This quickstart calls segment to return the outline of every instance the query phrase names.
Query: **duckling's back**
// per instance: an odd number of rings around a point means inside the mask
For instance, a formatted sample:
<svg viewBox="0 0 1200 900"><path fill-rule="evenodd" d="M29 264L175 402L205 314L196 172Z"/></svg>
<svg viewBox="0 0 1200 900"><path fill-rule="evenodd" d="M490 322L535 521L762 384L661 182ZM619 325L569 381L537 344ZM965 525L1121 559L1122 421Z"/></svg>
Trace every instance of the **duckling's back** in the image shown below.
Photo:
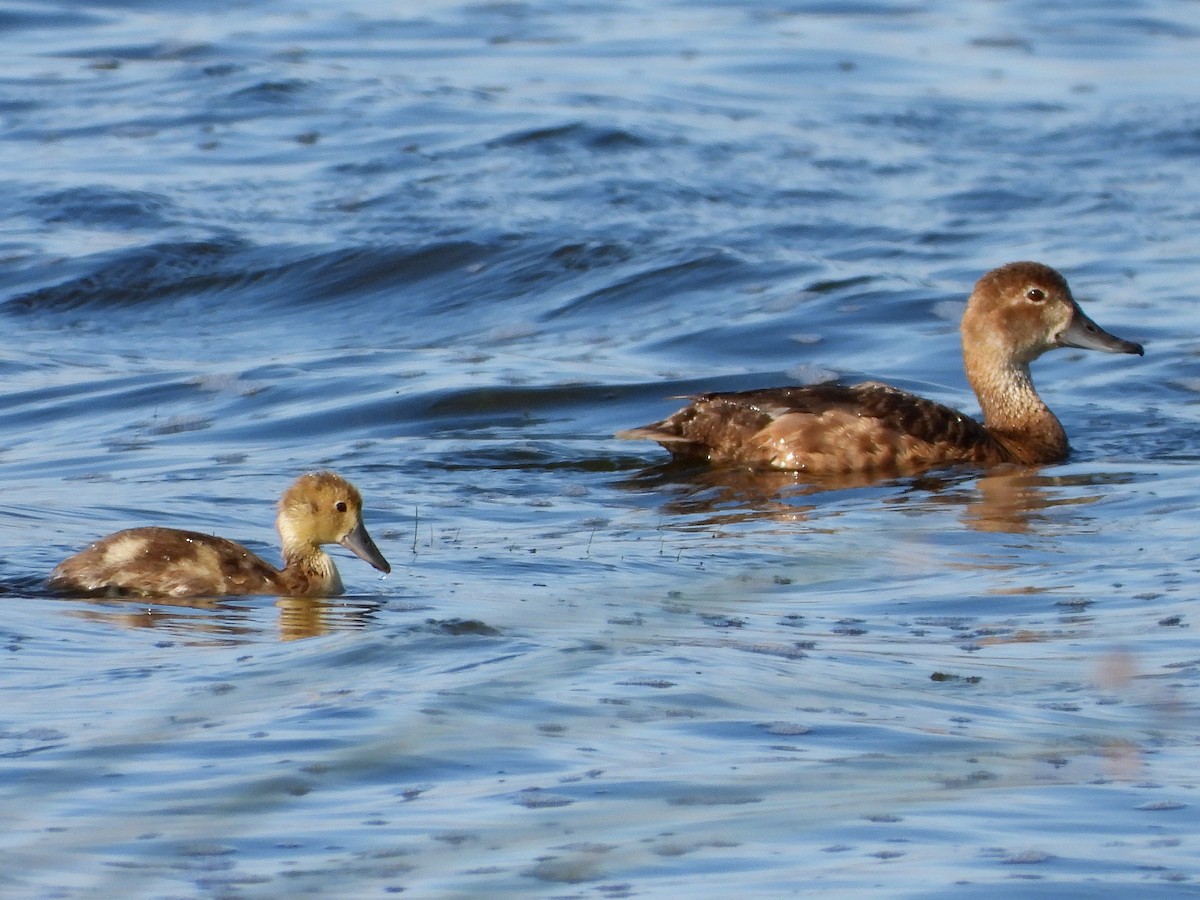
<svg viewBox="0 0 1200 900"><path fill-rule="evenodd" d="M247 549L232 541L202 533L159 527L139 527L118 532L96 541L84 550L60 563L50 575L48 585L51 590L62 593L114 596L190 596L277 593L279 586L279 571Z"/></svg>

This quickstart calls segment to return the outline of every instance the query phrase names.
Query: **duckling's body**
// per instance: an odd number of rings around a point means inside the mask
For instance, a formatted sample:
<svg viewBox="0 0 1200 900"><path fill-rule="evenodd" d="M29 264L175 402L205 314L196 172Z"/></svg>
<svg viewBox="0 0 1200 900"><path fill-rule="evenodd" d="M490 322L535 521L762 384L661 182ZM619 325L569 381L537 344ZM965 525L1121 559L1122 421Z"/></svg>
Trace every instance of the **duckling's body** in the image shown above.
<svg viewBox="0 0 1200 900"><path fill-rule="evenodd" d="M963 362L984 414L983 424L949 407L875 381L851 386L830 384L705 394L663 421L617 433L620 438L656 440L677 459L798 471L816 477L861 473L908 474L943 465L1044 464L1064 460L1070 449L1064 429L1034 389L1028 365L1046 351L1062 346L1142 355L1142 346L1112 336L1091 321L1077 305L1064 278L1056 270L1036 262L1009 263L984 275L975 286L962 321Z"/></svg>
<svg viewBox="0 0 1200 900"><path fill-rule="evenodd" d="M290 596L332 596L344 589L333 559L321 549L322 544L339 543L385 574L391 569L367 532L361 518L362 496L348 481L329 471L302 475L281 497L276 524L283 546L284 567L279 570L236 542L198 532L151 526L124 530L103 538L56 566L47 585L56 592L112 595L167 596L171 597L266 594Z"/></svg>

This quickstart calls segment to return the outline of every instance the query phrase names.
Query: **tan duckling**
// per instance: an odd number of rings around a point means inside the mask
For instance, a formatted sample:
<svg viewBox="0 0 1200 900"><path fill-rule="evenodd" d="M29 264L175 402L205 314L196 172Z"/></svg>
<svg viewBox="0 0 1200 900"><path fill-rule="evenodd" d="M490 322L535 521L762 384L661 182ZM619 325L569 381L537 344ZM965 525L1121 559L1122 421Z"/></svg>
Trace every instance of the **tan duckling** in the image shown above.
<svg viewBox="0 0 1200 900"><path fill-rule="evenodd" d="M239 595L330 596L342 593L343 585L333 559L321 549L323 544L340 544L383 573L391 569L366 530L361 517L362 499L356 487L331 471L304 474L287 489L279 503L276 525L282 542L284 567L279 570L236 542L202 533L153 526L128 529L106 536L58 565L49 576L48 588L61 593L184 597L189 596Z"/></svg>
<svg viewBox="0 0 1200 900"><path fill-rule="evenodd" d="M703 394L663 421L617 433L618 438L656 440L677 459L797 471L816 477L858 474L909 474L940 465L1046 464L1064 460L1070 450L1064 428L1035 391L1028 365L1050 349L1069 347L1143 355L1143 346L1108 334L1082 312L1062 275L1044 264L1016 261L988 272L976 284L960 324L965 370L983 411L983 423L942 405L876 381L849 386L831 384Z"/></svg>

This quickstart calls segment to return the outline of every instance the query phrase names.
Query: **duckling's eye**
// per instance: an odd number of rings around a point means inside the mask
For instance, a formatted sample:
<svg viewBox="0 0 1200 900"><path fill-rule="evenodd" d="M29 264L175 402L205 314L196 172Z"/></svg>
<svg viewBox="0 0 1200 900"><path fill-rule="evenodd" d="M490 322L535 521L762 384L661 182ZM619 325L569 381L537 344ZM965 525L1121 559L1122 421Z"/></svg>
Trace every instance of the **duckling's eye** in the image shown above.
<svg viewBox="0 0 1200 900"><path fill-rule="evenodd" d="M1027 299L1035 303L1042 303L1046 298L1046 292L1039 288L1032 288L1027 291L1026 295Z"/></svg>
<svg viewBox="0 0 1200 900"><path fill-rule="evenodd" d="M338 500L335 505L335 509L340 513L343 513L347 511L347 506L346 502Z"/></svg>

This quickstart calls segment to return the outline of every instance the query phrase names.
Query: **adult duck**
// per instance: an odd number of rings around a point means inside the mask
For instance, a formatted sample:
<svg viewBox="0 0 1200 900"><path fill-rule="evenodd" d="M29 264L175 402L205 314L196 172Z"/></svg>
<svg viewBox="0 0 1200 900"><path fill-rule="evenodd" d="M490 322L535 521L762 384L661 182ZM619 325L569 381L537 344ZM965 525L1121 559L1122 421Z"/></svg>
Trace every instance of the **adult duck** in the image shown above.
<svg viewBox="0 0 1200 900"><path fill-rule="evenodd" d="M1081 310L1062 274L1050 267L1036 262L1012 262L989 272L977 281L960 324L965 371L983 412L982 423L951 408L877 381L850 386L831 384L703 394L663 421L617 433L619 438L656 440L677 459L801 472L814 477L863 474L910 474L941 465L1047 464L1065 460L1070 448L1063 426L1034 389L1029 364L1049 350L1064 347L1143 355L1142 345L1106 333Z"/></svg>

